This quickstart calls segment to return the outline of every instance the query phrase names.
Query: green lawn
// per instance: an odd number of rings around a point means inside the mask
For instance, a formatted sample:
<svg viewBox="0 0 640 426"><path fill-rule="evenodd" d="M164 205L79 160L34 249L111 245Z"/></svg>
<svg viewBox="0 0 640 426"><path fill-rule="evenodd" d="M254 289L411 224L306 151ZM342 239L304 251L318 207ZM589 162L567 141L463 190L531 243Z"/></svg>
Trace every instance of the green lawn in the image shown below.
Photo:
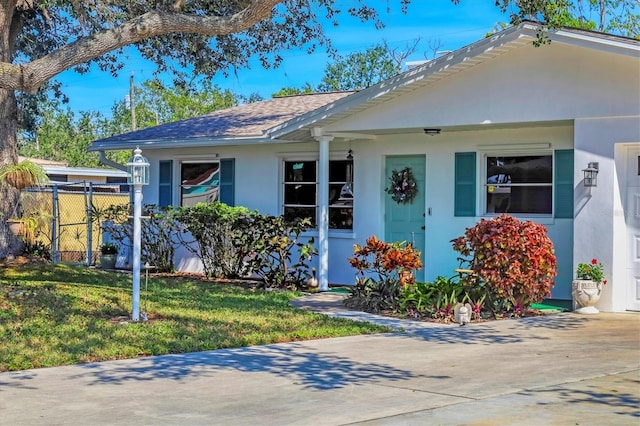
<svg viewBox="0 0 640 426"><path fill-rule="evenodd" d="M174 353L179 353L351 335L383 332L389 329L370 324L330 318L290 307L289 301L299 295L292 292L267 292L226 284L219 284L186 277L150 277L147 290L142 276L141 311L148 313L150 321L143 323L126 322L131 310L131 275L67 265L28 264L21 266L0 266L0 371L16 370Z"/></svg>

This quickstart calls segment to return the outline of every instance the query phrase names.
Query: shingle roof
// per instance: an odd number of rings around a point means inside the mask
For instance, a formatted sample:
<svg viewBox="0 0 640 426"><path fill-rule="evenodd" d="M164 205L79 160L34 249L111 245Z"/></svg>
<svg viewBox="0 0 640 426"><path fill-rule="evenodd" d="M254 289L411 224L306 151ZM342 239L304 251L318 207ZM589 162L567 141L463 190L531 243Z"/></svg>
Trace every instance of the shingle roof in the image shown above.
<svg viewBox="0 0 640 426"><path fill-rule="evenodd" d="M354 93L352 92L333 92L327 93L300 95L274 98L269 100L241 105L227 109L215 111L205 115L165 124L103 139L93 142L103 145L110 142L156 141L178 139L211 139L253 137L260 136L268 129Z"/></svg>

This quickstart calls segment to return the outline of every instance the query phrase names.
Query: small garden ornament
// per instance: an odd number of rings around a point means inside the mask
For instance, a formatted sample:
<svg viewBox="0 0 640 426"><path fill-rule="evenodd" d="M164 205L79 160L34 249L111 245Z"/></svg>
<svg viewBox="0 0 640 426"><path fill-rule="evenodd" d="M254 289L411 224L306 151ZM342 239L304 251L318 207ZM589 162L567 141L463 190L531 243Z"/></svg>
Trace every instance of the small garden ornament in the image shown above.
<svg viewBox="0 0 640 426"><path fill-rule="evenodd" d="M472 306L468 303L458 303L454 309L454 320L462 326L466 324L471 322Z"/></svg>

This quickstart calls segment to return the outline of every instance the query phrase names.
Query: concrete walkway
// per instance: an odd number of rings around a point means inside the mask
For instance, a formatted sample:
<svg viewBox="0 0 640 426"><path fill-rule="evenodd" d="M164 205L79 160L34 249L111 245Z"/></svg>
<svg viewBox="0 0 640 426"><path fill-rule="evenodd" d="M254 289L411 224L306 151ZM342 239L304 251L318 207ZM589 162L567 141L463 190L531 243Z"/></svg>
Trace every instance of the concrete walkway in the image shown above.
<svg viewBox="0 0 640 426"><path fill-rule="evenodd" d="M640 315L636 313L583 316L571 313L458 326L401 321L342 310L339 295L327 293L304 297L294 303L298 306L336 316L370 320L404 327L406 331L386 334L339 338L52 368L0 374L0 424L15 425L126 425L186 425L332 425L355 424L395 425L640 425Z"/></svg>

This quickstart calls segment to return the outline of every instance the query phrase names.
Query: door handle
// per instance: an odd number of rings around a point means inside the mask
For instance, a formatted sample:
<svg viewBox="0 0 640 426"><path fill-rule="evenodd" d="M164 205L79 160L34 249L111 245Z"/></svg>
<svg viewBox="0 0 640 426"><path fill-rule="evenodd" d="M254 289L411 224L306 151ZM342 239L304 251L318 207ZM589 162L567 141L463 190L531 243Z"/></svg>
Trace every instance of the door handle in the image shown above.
<svg viewBox="0 0 640 426"><path fill-rule="evenodd" d="M421 228L422 230L426 230L426 226L422 225L424 226L421 226Z"/></svg>

